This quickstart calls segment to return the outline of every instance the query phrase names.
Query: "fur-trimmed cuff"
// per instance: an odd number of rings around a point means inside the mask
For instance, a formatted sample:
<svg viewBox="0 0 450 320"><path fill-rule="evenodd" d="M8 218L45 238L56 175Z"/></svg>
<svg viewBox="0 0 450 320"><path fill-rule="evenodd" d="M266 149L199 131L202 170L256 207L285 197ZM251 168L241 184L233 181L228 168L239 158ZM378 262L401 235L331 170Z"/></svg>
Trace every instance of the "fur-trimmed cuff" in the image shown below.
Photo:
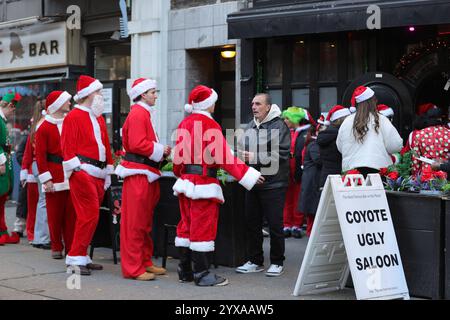
<svg viewBox="0 0 450 320"><path fill-rule="evenodd" d="M65 172L70 172L74 169L81 166L81 163L78 157L73 157L73 158L67 161L63 161L63 168Z"/></svg>
<svg viewBox="0 0 450 320"><path fill-rule="evenodd" d="M2 165L6 163L7 159L5 153L1 153L0 156L0 165Z"/></svg>
<svg viewBox="0 0 450 320"><path fill-rule="evenodd" d="M39 175L39 180L42 184L48 182L46 181L52 180L52 176L50 172L48 170L47 172L43 172L45 173Z"/></svg>
<svg viewBox="0 0 450 320"><path fill-rule="evenodd" d="M89 263L87 257L88 256L71 256L67 255L65 261L67 266L68 265L72 265L85 266Z"/></svg>
<svg viewBox="0 0 450 320"><path fill-rule="evenodd" d="M20 172L20 181L22 181L27 180L28 176L28 170L26 169L22 169Z"/></svg>
<svg viewBox="0 0 450 320"><path fill-rule="evenodd" d="M239 182L239 184L240 184L246 188L247 190L251 190L261 175L261 173L255 169L251 167L249 167L249 168L243 177Z"/></svg>
<svg viewBox="0 0 450 320"><path fill-rule="evenodd" d="M111 175L114 174L114 166L112 165L107 165L106 168L107 175Z"/></svg>
<svg viewBox="0 0 450 320"><path fill-rule="evenodd" d="M214 241L205 241L203 242L191 242L190 244L190 248L192 251L203 252L211 252L215 250Z"/></svg>
<svg viewBox="0 0 450 320"><path fill-rule="evenodd" d="M164 152L164 145L160 144L161 143L154 142L153 149L153 153L149 156L150 160L152 160L156 162L160 162L162 160Z"/></svg>
<svg viewBox="0 0 450 320"><path fill-rule="evenodd" d="M175 246L178 247L185 247L189 248L191 243L189 239L185 238L176 237L175 240Z"/></svg>

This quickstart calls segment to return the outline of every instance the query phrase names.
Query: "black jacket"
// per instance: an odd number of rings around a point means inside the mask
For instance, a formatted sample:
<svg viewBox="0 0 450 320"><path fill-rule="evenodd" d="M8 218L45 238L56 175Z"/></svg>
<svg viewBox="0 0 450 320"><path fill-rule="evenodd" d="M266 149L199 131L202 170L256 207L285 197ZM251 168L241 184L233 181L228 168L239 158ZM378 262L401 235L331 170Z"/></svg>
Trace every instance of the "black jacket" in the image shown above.
<svg viewBox="0 0 450 320"><path fill-rule="evenodd" d="M17 160L20 165L22 165L23 156L25 151L27 141L28 137L28 134L27 134L22 137L20 142L17 148L15 155Z"/></svg>
<svg viewBox="0 0 450 320"><path fill-rule="evenodd" d="M299 210L305 214L315 215L320 198L320 172L322 164L320 151L316 140L313 140L307 147L305 152L303 173L301 185L301 192L299 196Z"/></svg>
<svg viewBox="0 0 450 320"><path fill-rule="evenodd" d="M261 124L259 129L253 120L246 126L244 136L240 139L240 143L239 149L247 151L254 152L258 155L257 159L248 165L262 172L265 179L264 183L260 185L255 185L254 190L262 190L287 187L289 176L289 167L290 147L291 141L290 134L290 130L281 118L277 116L271 120ZM272 135L272 130L278 130L278 135Z"/></svg>
<svg viewBox="0 0 450 320"><path fill-rule="evenodd" d="M342 168L342 155L338 150L336 145L336 141L339 129L339 128L331 125L325 130L319 133L317 139L317 143L320 148L320 155L322 163L322 168L320 176L320 185L324 186L328 175L335 174L341 174Z"/></svg>
<svg viewBox="0 0 450 320"><path fill-rule="evenodd" d="M294 178L296 182L301 182L303 169L302 168L303 159L302 158L302 154L304 147L306 139L307 134L310 127L311 126L305 126L303 130L300 131L295 142L295 151L294 155L296 164L295 169Z"/></svg>

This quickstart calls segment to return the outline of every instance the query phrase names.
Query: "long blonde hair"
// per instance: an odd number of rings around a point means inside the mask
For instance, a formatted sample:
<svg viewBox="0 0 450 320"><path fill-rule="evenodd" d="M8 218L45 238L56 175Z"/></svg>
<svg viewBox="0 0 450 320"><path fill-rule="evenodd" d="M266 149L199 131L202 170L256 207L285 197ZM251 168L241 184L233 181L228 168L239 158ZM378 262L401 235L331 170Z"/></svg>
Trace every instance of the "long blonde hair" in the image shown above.
<svg viewBox="0 0 450 320"><path fill-rule="evenodd" d="M374 115L375 125L375 132L378 133L379 127L379 116L377 110L377 101L375 96L370 99L362 102L357 105L357 111L354 119L353 126L353 133L355 138L359 143L363 143L364 139L366 135L369 130L370 115Z"/></svg>
<svg viewBox="0 0 450 320"><path fill-rule="evenodd" d="M30 129L30 140L33 144L34 141L36 129L38 124L44 116L42 113L43 110L45 110L45 99L38 99L34 106L33 117L32 116L33 121L31 126Z"/></svg>

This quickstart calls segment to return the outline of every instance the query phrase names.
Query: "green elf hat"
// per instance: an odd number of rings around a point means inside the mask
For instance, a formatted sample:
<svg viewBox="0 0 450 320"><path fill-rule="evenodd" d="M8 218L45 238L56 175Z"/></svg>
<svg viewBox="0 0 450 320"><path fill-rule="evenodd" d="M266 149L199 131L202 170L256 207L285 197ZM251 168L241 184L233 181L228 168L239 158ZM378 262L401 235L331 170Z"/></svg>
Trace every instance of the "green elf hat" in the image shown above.
<svg viewBox="0 0 450 320"><path fill-rule="evenodd" d="M299 124L301 120L305 118L306 114L304 110L304 109L298 107L292 106L294 107L289 107L289 108L283 111L282 116L283 118L287 119L291 122L295 124Z"/></svg>
<svg viewBox="0 0 450 320"><path fill-rule="evenodd" d="M2 101L5 101L9 103L13 103L16 107L17 105L17 104L22 98L22 96L21 95L17 93L9 92L2 97Z"/></svg>

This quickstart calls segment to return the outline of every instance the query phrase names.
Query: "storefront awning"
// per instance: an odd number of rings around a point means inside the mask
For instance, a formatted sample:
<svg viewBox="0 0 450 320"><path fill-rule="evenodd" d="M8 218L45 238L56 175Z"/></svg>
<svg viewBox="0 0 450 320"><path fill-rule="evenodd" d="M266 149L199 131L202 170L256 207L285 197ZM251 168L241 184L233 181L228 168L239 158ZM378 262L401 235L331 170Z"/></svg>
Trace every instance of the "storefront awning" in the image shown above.
<svg viewBox="0 0 450 320"><path fill-rule="evenodd" d="M425 25L450 23L450 5L448 0L399 0L383 1L363 0L359 1L339 0L337 1L319 1L300 4L257 9L247 9L228 15L228 38L233 39L244 39L305 34L334 32L356 30L367 30L367 20L371 15L366 9L375 2L381 9L381 28L385 28L415 25Z"/></svg>

